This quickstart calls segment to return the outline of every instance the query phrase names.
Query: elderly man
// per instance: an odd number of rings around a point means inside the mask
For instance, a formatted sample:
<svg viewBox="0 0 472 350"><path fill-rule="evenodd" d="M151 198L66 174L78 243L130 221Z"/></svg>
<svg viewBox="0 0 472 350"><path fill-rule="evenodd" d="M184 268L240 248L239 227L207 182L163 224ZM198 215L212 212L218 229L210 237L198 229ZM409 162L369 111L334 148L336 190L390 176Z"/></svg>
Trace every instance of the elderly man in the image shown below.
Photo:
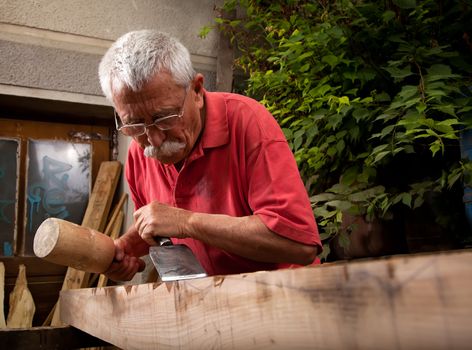
<svg viewBox="0 0 472 350"><path fill-rule="evenodd" d="M260 270L271 270L292 265L307 265L313 262L320 250L320 240L308 197L298 172L297 165L280 128L269 112L258 102L238 94L209 92L204 89L204 77L193 70L188 50L174 38L164 33L149 30L126 33L114 43L102 59L99 69L100 82L105 96L114 104L117 129L123 134L132 138L128 153L126 176L135 206L134 223L125 234L115 241L115 261L106 273L112 280L129 280L145 266L140 257L147 254L150 245L156 245L154 237L170 237L174 244L185 244L191 249L209 275L249 272Z"/></svg>

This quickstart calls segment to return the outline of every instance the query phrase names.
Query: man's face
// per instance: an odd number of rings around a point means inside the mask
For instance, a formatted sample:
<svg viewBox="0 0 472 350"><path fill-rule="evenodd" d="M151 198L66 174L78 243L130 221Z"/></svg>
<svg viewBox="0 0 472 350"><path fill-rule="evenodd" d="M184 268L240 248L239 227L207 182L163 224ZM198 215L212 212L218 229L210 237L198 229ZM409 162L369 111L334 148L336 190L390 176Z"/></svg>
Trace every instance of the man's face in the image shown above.
<svg viewBox="0 0 472 350"><path fill-rule="evenodd" d="M193 148L203 127L201 111L203 107L202 76L198 74L188 89L183 88L175 83L170 74L166 72L161 72L143 86L139 92L134 92L126 88L114 95L114 102L116 111L121 121L121 124L126 126L141 123L149 125L160 119L167 122L157 122L156 125L146 127L144 133L133 137L144 150L145 155L168 164L181 162L187 157Z"/></svg>

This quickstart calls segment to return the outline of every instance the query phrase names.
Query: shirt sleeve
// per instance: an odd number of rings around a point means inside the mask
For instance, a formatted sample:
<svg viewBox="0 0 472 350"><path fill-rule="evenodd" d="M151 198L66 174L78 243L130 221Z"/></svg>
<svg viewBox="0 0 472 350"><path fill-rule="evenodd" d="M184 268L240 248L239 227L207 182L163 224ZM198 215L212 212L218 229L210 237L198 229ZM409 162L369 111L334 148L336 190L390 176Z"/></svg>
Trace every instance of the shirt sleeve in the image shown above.
<svg viewBox="0 0 472 350"><path fill-rule="evenodd" d="M247 164L248 202L254 214L258 216L269 229L282 236L301 243L321 246L318 230L309 198L298 170L297 164L280 127L267 110L258 107L254 112L258 113L251 119L258 121L250 123L245 134L245 141L247 153L246 160Z"/></svg>
<svg viewBox="0 0 472 350"><path fill-rule="evenodd" d="M285 237L305 244L320 245L319 234L309 199L300 176L293 156L286 142L274 141L261 146L254 164L249 189L249 201L255 215L258 215L267 227L278 234Z"/></svg>

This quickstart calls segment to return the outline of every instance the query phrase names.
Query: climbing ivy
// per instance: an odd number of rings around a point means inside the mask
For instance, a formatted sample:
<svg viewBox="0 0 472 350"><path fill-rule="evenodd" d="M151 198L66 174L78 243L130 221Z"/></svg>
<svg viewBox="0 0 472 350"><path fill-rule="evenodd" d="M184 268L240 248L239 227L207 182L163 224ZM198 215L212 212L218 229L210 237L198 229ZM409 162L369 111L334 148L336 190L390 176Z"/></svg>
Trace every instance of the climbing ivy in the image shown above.
<svg viewBox="0 0 472 350"><path fill-rule="evenodd" d="M238 53L234 67L244 75L244 92L262 102L279 122L294 153L311 199L322 237L326 244L337 235L342 245L350 242L341 225L344 213L387 219L423 206L452 202L444 210L438 204L435 211L437 222L452 231L463 229L457 225L463 212L460 193L464 182L470 184L470 163L461 157L459 146L460 133L472 125L472 45L471 40L472 6L470 1L437 1L393 0L387 1L311 0L226 0L215 22L217 28L228 35ZM211 28L206 26L200 35L205 35ZM323 258L330 252L327 244Z"/></svg>

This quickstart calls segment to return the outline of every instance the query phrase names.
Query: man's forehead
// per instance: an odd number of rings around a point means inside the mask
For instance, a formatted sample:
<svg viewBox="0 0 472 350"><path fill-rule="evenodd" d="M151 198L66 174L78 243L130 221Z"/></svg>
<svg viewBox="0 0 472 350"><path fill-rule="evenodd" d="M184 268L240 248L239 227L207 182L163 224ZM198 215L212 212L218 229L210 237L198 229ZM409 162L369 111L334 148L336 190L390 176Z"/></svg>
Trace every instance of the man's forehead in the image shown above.
<svg viewBox="0 0 472 350"><path fill-rule="evenodd" d="M164 97L171 96L183 88L174 81L174 80L171 74L165 71L161 71L153 76L151 79L141 84L138 89L134 89L124 84L122 86L118 86L117 89L113 89L114 100L118 99L124 102L133 102L145 99L154 98L158 96L162 96Z"/></svg>

